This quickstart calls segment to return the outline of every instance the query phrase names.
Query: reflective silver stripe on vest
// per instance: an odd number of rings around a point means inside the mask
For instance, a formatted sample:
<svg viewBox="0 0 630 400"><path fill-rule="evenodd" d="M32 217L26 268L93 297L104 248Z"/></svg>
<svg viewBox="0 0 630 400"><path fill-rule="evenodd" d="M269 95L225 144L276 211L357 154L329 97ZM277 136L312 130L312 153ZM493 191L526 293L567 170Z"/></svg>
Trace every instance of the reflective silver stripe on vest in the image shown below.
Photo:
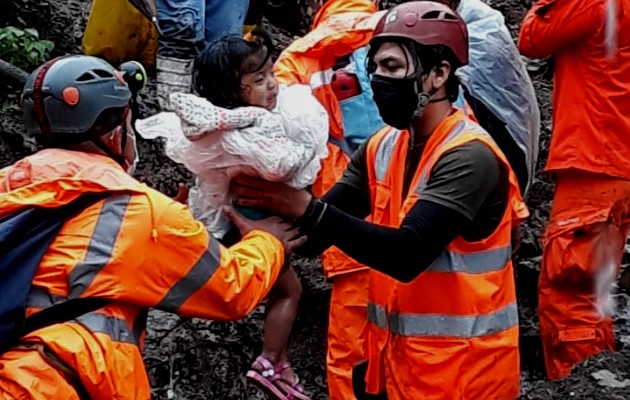
<svg viewBox="0 0 630 400"><path fill-rule="evenodd" d="M384 181L392 157L393 151L397 142L401 132L399 130L392 128L380 142L375 155L374 166L376 180L380 182Z"/></svg>
<svg viewBox="0 0 630 400"><path fill-rule="evenodd" d="M36 286L32 286L27 301L27 307L40 308L46 308L56 304L63 303L68 298L51 294L44 289Z"/></svg>
<svg viewBox="0 0 630 400"><path fill-rule="evenodd" d="M209 242L208 247L190 271L174 285L156 307L157 308L169 311L176 311L183 305L185 301L208 282L212 277L220 265L221 259L220 246L218 240L213 239L212 235L209 235Z"/></svg>
<svg viewBox="0 0 630 400"><path fill-rule="evenodd" d="M369 302L367 306L367 319L378 327L382 329L388 329L389 327L388 316L387 312L384 307L377 305L373 303Z"/></svg>
<svg viewBox="0 0 630 400"><path fill-rule="evenodd" d="M126 211L131 199L131 195L124 195L110 198L107 199L103 205L95 226L87 251L83 260L77 264L68 276L68 284L71 298L80 297L90 285L96 276L110 261L124 218Z"/></svg>
<svg viewBox="0 0 630 400"><path fill-rule="evenodd" d="M489 134L477 125L468 121L460 121L453 127L451 131L436 148L437 153L452 140L453 140L465 132L472 132L490 137ZM430 175L431 170L433 166L431 165L427 165L421 174L418 184L415 189L415 192L418 196L426 188Z"/></svg>
<svg viewBox="0 0 630 400"><path fill-rule="evenodd" d="M131 329L125 320L96 312L92 312L84 315L76 319L76 322L80 323L91 332L96 333L104 333L111 337L112 340L137 345L139 344L142 331L137 332ZM39 287L33 287L30 292L27 303L27 307L42 308L47 308L53 305L61 303L67 300L66 297L54 295ZM137 317L142 319L142 316Z"/></svg>
<svg viewBox="0 0 630 400"><path fill-rule="evenodd" d="M89 313L77 318L77 321L84 326L90 331L94 333L100 333L107 334L114 341L138 345L140 341L140 337L135 337L133 331L124 319L109 316L96 312Z"/></svg>
<svg viewBox="0 0 630 400"><path fill-rule="evenodd" d="M328 68L328 69L321 71L314 72L311 76L309 82L311 89L314 90L322 86L328 85L331 83L334 72L332 68Z"/></svg>
<svg viewBox="0 0 630 400"><path fill-rule="evenodd" d="M474 252L475 253L461 253L453 251L445 251L438 256L428 268L429 271L438 272L469 273L467 274L480 274L498 271L504 269L511 258L511 246L504 247Z"/></svg>
<svg viewBox="0 0 630 400"><path fill-rule="evenodd" d="M414 314L388 313L383 307L370 303L368 307L368 320L382 329L389 329L392 334L407 337L444 337L473 338L482 337L495 334L517 326L518 322L518 315L517 304L514 302L501 309L491 313L474 316L461 316L430 314Z"/></svg>

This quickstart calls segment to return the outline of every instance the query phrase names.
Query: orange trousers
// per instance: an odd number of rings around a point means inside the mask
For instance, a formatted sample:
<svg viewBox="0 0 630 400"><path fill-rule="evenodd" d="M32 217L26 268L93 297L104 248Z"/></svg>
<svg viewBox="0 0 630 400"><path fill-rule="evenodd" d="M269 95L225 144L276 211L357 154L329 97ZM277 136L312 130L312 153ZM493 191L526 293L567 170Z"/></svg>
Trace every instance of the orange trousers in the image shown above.
<svg viewBox="0 0 630 400"><path fill-rule="evenodd" d="M611 298L611 288L618 276L627 236L630 219L630 181L581 171L559 171L550 220L542 242L544 247L539 284L539 319L547 374L550 379L563 379L569 375L574 365L594 355L607 350L614 351L615 341L612 318L614 305Z"/></svg>
<svg viewBox="0 0 630 400"><path fill-rule="evenodd" d="M363 359L363 333L367 323L368 275L368 270L363 270L334 277L331 298L329 320L327 362L327 377L330 400L351 400L355 399L352 386L352 370L354 365Z"/></svg>
<svg viewBox="0 0 630 400"><path fill-rule="evenodd" d="M5 400L13 399L28 400L79 400L77 393L58 371L49 365L37 351L8 351L0 357L0 399Z"/></svg>

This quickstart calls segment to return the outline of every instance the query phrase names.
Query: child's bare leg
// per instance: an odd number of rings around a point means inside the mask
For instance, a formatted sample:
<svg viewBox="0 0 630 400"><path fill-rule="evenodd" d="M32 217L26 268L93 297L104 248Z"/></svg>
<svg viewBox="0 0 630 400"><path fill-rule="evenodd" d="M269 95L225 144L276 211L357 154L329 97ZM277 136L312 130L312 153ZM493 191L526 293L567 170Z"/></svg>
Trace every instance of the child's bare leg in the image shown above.
<svg viewBox="0 0 630 400"><path fill-rule="evenodd" d="M269 297L266 307L266 317L264 323L263 355L275 364L287 361L287 352L290 334L298 311L299 302L302 294L302 289L300 281L295 272L292 268L287 268L279 277Z"/></svg>
<svg viewBox="0 0 630 400"><path fill-rule="evenodd" d="M297 314L299 302L302 294L302 288L298 276L292 268L287 268L280 276L270 293L266 307L266 315L264 323L264 333L262 355L274 364L285 364L288 360L288 347L289 339L292 327ZM296 379L291 368L287 370L283 374L284 378L292 382Z"/></svg>

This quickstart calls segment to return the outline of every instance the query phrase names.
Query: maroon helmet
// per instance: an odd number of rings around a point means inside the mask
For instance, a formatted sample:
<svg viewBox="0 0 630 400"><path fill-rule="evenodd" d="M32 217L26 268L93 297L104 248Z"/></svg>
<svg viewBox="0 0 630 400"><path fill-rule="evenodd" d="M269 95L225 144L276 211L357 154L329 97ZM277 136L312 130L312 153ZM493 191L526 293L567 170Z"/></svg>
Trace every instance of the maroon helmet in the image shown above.
<svg viewBox="0 0 630 400"><path fill-rule="evenodd" d="M377 41L388 38L402 38L411 40L419 44L428 46L441 45L448 47L462 65L468 64L468 33L465 23L458 14L446 5L431 1L412 1L395 6L385 13L376 26L372 40Z"/></svg>

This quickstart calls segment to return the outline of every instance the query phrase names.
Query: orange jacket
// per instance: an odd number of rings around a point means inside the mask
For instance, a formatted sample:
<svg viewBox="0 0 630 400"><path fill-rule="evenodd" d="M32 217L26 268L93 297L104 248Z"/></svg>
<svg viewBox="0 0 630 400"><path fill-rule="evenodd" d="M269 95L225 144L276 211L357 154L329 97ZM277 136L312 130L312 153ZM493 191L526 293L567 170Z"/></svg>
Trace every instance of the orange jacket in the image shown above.
<svg viewBox="0 0 630 400"><path fill-rule="evenodd" d="M275 65L275 73L279 82L285 84L299 83L310 85L316 98L321 102L329 114L330 136L339 139L343 139L343 126L340 106L331 87L332 69L338 58L345 56L368 44L380 15L377 11L377 7L369 0L328 0L315 16L312 31L291 43L281 54ZM329 156L322 163L322 169L317 180L313 186L313 193L317 196L322 196L342 177L350 158L336 145L328 143ZM336 275L365 269L366 268L347 256L336 247L332 247L321 256L326 276L330 278Z"/></svg>
<svg viewBox="0 0 630 400"><path fill-rule="evenodd" d="M547 167L548 171L573 168L630 179L630 135L630 101L628 95L630 91L630 0L538 0L526 16L519 35L518 46L522 54L529 57L541 58L552 56L555 61L555 76L553 100L553 132ZM608 57L606 43L613 43L606 39L607 32L612 33L617 42L613 57ZM605 20L608 4L616 4L617 9L610 20Z"/></svg>
<svg viewBox="0 0 630 400"><path fill-rule="evenodd" d="M114 302L99 311L83 315L77 321L47 327L27 336L26 340L46 343L61 359L77 372L92 399L150 399L150 389L141 354L148 307L156 307L186 316L222 320L234 320L243 317L261 302L278 276L284 261L284 253L281 243L268 233L253 230L239 243L227 249L214 240L202 224L196 221L186 207L130 177L112 160L102 156L51 148L26 158L0 172L0 218L30 205L53 208L66 204L87 192L108 192L112 195L67 221L44 255L33 282L27 314L68 298L99 297L110 299ZM27 390L38 377L34 370L30 376L3 378L22 383Z"/></svg>
<svg viewBox="0 0 630 400"><path fill-rule="evenodd" d="M490 136L458 110L438 126L428 141L413 179L408 197L403 197L402 184L409 132L386 128L370 138L367 153L372 208L371 221L378 224L397 227L419 198L430 177L432 168L445 152L474 140L485 142L510 172L510 202L497 229L486 239L471 244L458 236L426 271L410 283L404 284L375 271L370 271L367 337L365 343L365 351L368 361L367 392L377 394L386 390L390 400L440 399L445 400L476 399L507 399L519 397L518 315L511 257L511 230L514 224L528 215L516 179L506 159Z"/></svg>

